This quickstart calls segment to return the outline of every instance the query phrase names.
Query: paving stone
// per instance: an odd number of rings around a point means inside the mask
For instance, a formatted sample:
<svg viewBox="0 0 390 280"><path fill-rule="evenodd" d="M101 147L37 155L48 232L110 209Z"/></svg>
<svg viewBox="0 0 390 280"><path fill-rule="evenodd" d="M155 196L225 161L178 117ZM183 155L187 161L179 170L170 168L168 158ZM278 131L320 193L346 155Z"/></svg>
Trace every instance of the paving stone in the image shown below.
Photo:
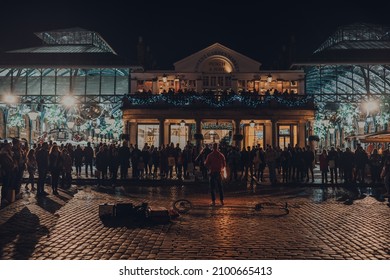
<svg viewBox="0 0 390 280"><path fill-rule="evenodd" d="M98 216L98 205L109 201L113 202L118 200L117 194L99 193L93 188L87 188L67 197L65 201L57 201L56 196L50 199L61 206L55 211L33 201L18 201L13 205L0 210L0 233L7 238L0 241L0 259L194 259L390 259L388 244L390 240L389 226L390 210L385 204L369 196L355 201L352 205L345 205L333 198L320 202L313 201L310 197L308 188L296 192L304 192L303 196L292 194L294 190L281 189L279 193L266 194L261 192L250 193L245 189L238 188L226 193L226 206L213 209L207 207L194 209L187 214L181 216L168 225L121 225L105 226ZM151 205L170 205L172 201L171 194L177 193L177 187L161 186L159 187L146 187L140 191L130 187L128 191L133 197L120 196L121 202L132 202L136 204L146 200ZM242 210L231 208L227 205L253 205L260 201L282 203L287 201L290 206L290 214L283 216L273 213L267 215L246 209ZM186 187L186 192L179 194L199 204L209 204L209 197L207 188L202 192ZM38 217L37 222L30 218Z"/></svg>

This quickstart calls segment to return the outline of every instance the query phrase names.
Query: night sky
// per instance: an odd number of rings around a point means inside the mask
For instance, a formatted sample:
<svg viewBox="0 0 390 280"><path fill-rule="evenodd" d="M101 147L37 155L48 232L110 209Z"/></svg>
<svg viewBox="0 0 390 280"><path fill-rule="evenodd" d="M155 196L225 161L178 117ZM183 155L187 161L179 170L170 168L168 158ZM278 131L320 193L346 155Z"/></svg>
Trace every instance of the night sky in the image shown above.
<svg viewBox="0 0 390 280"><path fill-rule="evenodd" d="M33 32L76 27L80 27L98 32L113 48L121 56L127 59L132 64L137 64L137 44L139 36L142 36L145 43L149 47L157 69L173 69L173 63L216 42L220 43L262 63L262 69L283 68L280 63L293 45L295 50L295 58L309 55L340 26L360 22L390 25L389 10L382 4L375 4L374 0L361 4L355 1L348 5L342 1L337 4L324 1L314 1L302 5L291 0L288 4L275 1L244 1L235 1L236 4L227 4L222 1L215 2L191 1L161 1L157 3L125 1L70 1L43 2L35 1L7 1L9 4L1 4L0 51L22 48L41 44Z"/></svg>

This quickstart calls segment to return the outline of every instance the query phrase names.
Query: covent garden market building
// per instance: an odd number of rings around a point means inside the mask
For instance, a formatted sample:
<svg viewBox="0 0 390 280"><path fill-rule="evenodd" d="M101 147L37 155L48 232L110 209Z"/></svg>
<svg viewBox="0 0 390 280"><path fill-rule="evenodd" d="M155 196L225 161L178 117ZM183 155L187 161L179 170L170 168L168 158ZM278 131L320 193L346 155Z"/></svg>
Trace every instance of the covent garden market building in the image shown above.
<svg viewBox="0 0 390 280"><path fill-rule="evenodd" d="M178 144L182 147L189 141L193 143L224 142L242 147L256 145L303 146L314 140L322 147L336 146L353 148L358 142L387 143L387 124L389 120L390 58L390 28L368 24L356 24L341 27L308 58L295 61L289 70L262 71L260 63L223 45L216 43L174 63L174 70L145 70L140 66L134 66L121 59L103 38L95 32L77 28L35 33L42 41L41 46L5 52L0 55L0 137L4 139L13 137L24 138L29 143L51 140L76 143L95 142L109 142L124 139L141 147L147 144L157 146L170 143Z"/></svg>

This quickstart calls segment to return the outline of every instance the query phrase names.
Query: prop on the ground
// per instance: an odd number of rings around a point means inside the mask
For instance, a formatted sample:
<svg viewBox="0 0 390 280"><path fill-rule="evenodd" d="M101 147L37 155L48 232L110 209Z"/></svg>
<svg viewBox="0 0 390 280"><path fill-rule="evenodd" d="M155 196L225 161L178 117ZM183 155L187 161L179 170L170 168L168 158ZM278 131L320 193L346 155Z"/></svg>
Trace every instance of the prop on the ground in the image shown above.
<svg viewBox="0 0 390 280"><path fill-rule="evenodd" d="M149 206L147 202L137 206L131 203L105 203L99 205L99 217L103 220L121 220L145 222L149 222L157 224L162 224L167 223L171 221L171 219L176 218L179 214L174 210L169 210L164 207Z"/></svg>
<svg viewBox="0 0 390 280"><path fill-rule="evenodd" d="M269 215L278 216L285 215L289 214L289 210L287 202L283 203L284 204L269 202L261 202L263 203L258 203L253 206L229 205L224 204L223 208L239 209L244 210L253 210ZM183 214L188 213L191 209L196 208L214 208L217 206L209 205L211 206L201 205L195 205L190 201L186 199L178 199L173 204L173 209L176 210L179 214Z"/></svg>

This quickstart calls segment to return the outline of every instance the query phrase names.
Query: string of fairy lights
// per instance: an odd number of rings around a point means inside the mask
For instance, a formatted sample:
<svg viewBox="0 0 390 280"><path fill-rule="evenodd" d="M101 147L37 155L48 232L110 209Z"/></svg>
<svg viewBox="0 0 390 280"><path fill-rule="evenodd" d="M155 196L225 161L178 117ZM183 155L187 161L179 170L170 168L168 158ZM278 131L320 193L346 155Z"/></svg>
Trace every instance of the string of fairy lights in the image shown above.
<svg viewBox="0 0 390 280"><path fill-rule="evenodd" d="M193 106L199 104L206 105L213 108L223 108L240 105L240 106L252 108L263 108L271 106L275 103L279 106L291 108L295 108L304 107L313 102L313 97L300 95L292 96L283 96L271 95L267 96L245 95L228 95L226 96L222 95L218 96L210 95L176 95L154 95L136 94L134 95L127 95L127 100L131 105L138 106L163 105L169 105L175 107Z"/></svg>
<svg viewBox="0 0 390 280"><path fill-rule="evenodd" d="M95 135L99 135L104 136L108 135L117 136L121 134L123 130L122 115L122 110L117 110L113 111L111 116L108 118L102 115L95 119L91 120L85 120L79 125L72 120L80 116L69 114L67 116L65 107L59 104L53 104L49 105L45 105L43 111L37 113L43 121L50 127L67 127L74 131L76 136L78 131L90 131L94 130ZM23 104L9 109L10 111L7 121L7 126L11 127L26 128L26 117L32 110L27 105ZM74 126L70 127L68 126L73 121Z"/></svg>

